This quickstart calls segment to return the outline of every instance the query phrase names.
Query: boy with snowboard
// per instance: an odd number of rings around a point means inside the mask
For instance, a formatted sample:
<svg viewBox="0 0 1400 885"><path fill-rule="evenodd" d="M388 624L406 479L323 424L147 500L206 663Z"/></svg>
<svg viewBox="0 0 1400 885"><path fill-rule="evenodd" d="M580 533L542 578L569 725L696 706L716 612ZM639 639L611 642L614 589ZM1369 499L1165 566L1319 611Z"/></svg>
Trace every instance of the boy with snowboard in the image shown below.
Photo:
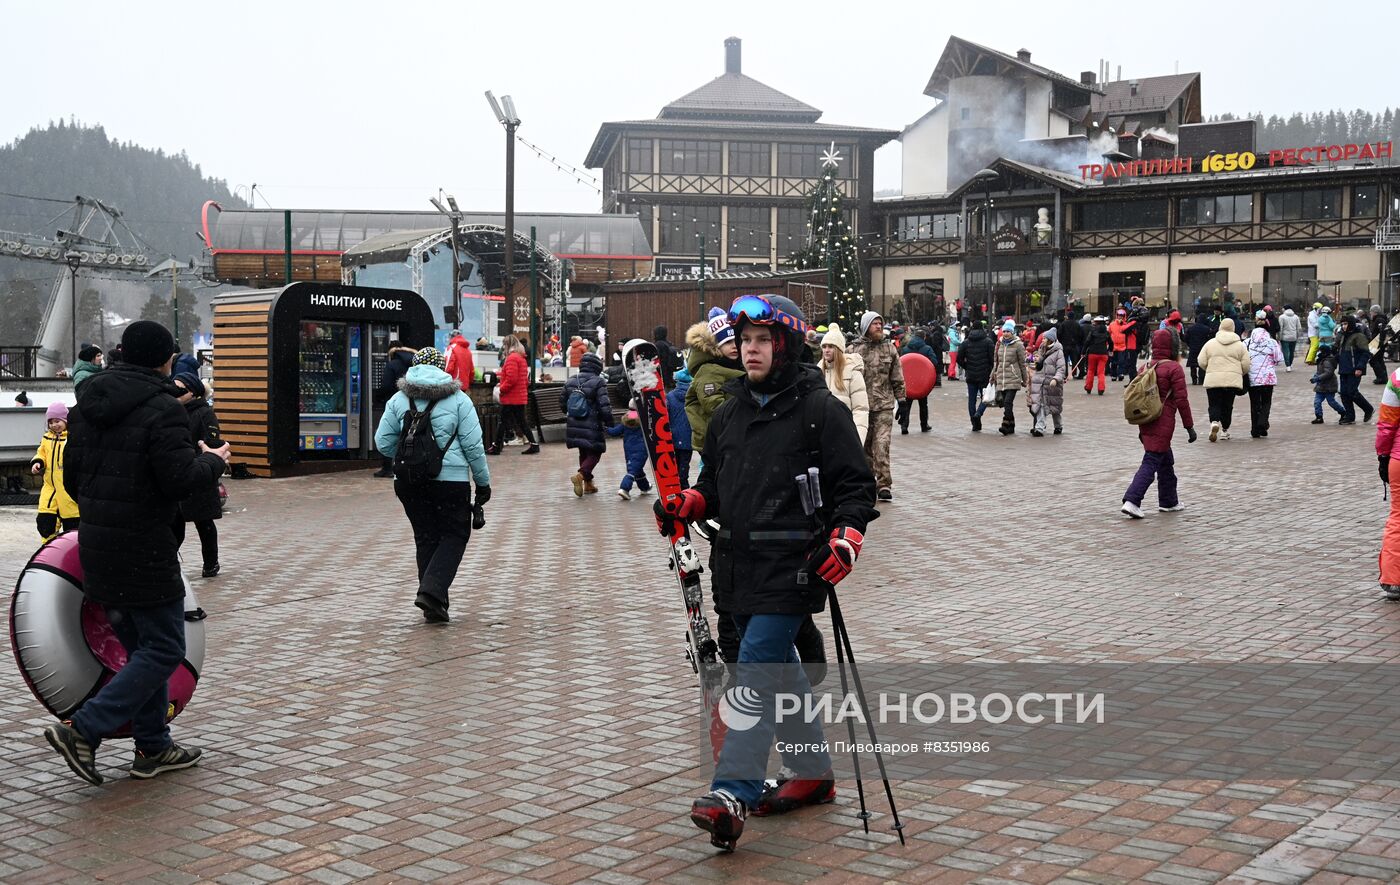
<svg viewBox="0 0 1400 885"><path fill-rule="evenodd" d="M694 488L654 505L659 527L667 534L673 520L717 519L722 529L713 542L712 576L717 607L731 614L740 632L736 689L731 690L758 703L758 720L750 729L731 729L725 738L711 790L692 804L691 821L711 834L711 844L732 851L749 813L762 816L833 801L835 792L830 756L821 750L783 754L783 768L774 784L765 788L763 776L777 730L775 696L780 684L773 671L782 669L781 689L805 695L811 688L800 667L773 667L799 662L793 641L809 616L824 610L827 593L853 570L868 522L877 517L875 481L846 408L829 393L820 370L801 360L807 323L798 306L782 295L738 297L728 312L745 374L724 386L729 398L715 412L704 437L704 464ZM784 743L812 746L824 742L820 723L794 722L790 716L781 725ZM820 490L820 505L794 479L795 466L805 466Z"/></svg>

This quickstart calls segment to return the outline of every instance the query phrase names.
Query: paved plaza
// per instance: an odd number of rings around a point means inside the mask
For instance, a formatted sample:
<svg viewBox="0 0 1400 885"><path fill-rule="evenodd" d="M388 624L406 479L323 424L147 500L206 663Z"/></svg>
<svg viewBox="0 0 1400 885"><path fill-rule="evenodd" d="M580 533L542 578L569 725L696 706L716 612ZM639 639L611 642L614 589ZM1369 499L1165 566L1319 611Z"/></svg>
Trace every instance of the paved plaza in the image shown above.
<svg viewBox="0 0 1400 885"><path fill-rule="evenodd" d="M413 603L411 534L388 482L361 473L230 483L230 510L220 525L224 575L194 582L208 617L208 651L198 693L174 725L176 737L206 751L199 767L145 782L126 779L130 742L110 741L98 756L108 783L91 788L74 777L39 735L46 718L7 657L0 670L0 882L393 881L528 882L863 881L1032 882L1390 881L1400 876L1400 781L938 782L896 784L908 845L895 843L877 782L871 835L862 834L852 784L842 781L836 805L750 822L735 855L717 856L686 811L705 786L692 741L699 691L681 655L682 613L646 499L623 503L612 492L624 468L615 442L597 473L603 494L579 501L569 487L575 456L558 443L531 459L510 448L492 461L494 497L455 582L450 626L426 626ZM1233 441L1208 444L1203 388L1191 388L1201 442L1175 437L1184 513L1160 514L1150 493L1143 522L1126 522L1117 509L1141 454L1115 384L1103 398L1068 388L1064 436L1032 439L1023 407L1018 437L967 431L964 385L952 382L933 392L933 433L894 437L895 499L870 528L861 562L840 593L861 662L1200 661L1395 663L1400 659L1400 606L1380 601L1374 560L1385 514L1368 425L1311 427L1311 390L1301 362L1278 388L1269 439L1249 439L1247 400L1239 400ZM10 588L35 544L31 511L0 510L0 576Z"/></svg>

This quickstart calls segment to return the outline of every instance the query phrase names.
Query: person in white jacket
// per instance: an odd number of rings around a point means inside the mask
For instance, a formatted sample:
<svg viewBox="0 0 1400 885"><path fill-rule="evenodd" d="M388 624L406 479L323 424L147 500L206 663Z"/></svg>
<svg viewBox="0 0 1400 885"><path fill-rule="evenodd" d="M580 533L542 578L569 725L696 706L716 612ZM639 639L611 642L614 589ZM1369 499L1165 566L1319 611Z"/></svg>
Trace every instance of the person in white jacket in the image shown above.
<svg viewBox="0 0 1400 885"><path fill-rule="evenodd" d="M821 340L822 361L821 366L828 388L835 397L850 410L860 439L863 445L867 435L869 420L869 408L864 376L863 360L859 355L846 353L846 340L839 327L833 324Z"/></svg>
<svg viewBox="0 0 1400 885"><path fill-rule="evenodd" d="M1286 372L1290 372L1297 344L1302 332L1302 320L1293 310L1291 306L1287 306L1279 319L1279 339L1282 347L1283 359Z"/></svg>
<svg viewBox="0 0 1400 885"><path fill-rule="evenodd" d="M1323 306L1320 302L1316 302L1306 317L1306 329L1310 344L1305 360L1308 365L1315 364L1317 352L1320 342L1318 326L1318 317Z"/></svg>

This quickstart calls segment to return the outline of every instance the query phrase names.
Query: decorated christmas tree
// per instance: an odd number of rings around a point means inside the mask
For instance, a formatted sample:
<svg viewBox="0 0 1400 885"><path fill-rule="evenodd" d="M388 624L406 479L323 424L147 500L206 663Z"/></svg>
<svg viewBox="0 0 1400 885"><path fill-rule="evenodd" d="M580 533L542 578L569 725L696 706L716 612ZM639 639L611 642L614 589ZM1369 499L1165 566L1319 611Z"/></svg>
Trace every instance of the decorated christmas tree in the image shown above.
<svg viewBox="0 0 1400 885"><path fill-rule="evenodd" d="M807 198L807 236L804 247L793 254L790 259L800 269L827 269L830 285L826 323L840 323L844 329L851 329L864 311L868 309L855 233L847 222L843 209L843 200L835 173L842 159L833 144L822 156L822 173L817 187Z"/></svg>

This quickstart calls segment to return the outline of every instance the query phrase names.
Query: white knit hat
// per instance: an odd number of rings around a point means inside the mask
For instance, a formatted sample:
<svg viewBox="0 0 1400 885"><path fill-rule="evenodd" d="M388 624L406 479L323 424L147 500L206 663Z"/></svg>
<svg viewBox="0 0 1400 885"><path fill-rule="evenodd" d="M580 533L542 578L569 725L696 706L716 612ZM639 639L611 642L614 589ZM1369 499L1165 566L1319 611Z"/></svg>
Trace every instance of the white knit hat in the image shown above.
<svg viewBox="0 0 1400 885"><path fill-rule="evenodd" d="M847 343L844 335L838 325L832 324L829 329L822 338L820 343L824 346L828 344L833 345L844 352Z"/></svg>

